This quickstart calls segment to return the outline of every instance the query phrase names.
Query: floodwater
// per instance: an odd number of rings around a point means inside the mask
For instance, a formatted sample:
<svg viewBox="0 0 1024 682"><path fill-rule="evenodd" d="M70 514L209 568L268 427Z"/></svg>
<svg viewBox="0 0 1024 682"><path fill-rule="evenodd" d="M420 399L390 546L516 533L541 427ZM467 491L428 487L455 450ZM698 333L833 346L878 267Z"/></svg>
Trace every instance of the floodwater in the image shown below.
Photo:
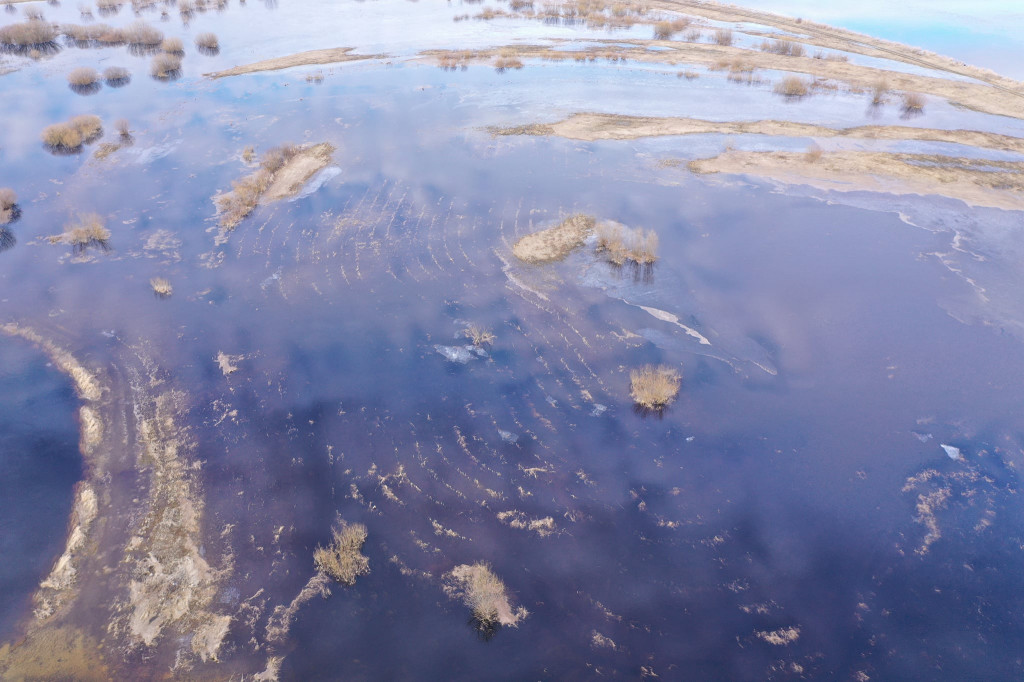
<svg viewBox="0 0 1024 682"><path fill-rule="evenodd" d="M559 25L449 20L480 7L385 1L341 4L315 40L305 39L310 9L259 3L198 15L187 30L216 30L224 47L216 57L188 53L181 79L161 84L147 77L145 60L123 50L70 50L2 77L10 124L0 131L0 186L16 187L23 208L14 247L0 254L0 320L38 331L114 382L176 391L203 504L203 553L230 555L211 608L233 620L211 670L260 672L271 655L283 656L280 679L591 679L595 677L687 679L1020 679L1024 627L1024 530L1016 470L1023 464L1024 338L1018 213L970 209L955 201L779 189L749 180L697 176L657 160L712 155L728 144L756 150L760 138L714 136L592 143L533 137L491 137L485 127L555 119L577 110L719 118L783 118L842 126L875 123L861 96L817 96L795 105L708 72L691 82L651 66L528 62L524 70L500 73L485 65L451 73L403 58L205 81L202 72L301 49L340 46L406 56L422 48L478 46L573 36ZM62 550L74 484L82 475L71 385L30 344L2 337L1 525L5 558L0 634L13 641L31 616L31 596ZM211 196L247 172L241 149L322 140L337 146L332 165L299 197L260 208L232 232L219 235ZM532 267L515 262L511 243L575 210L658 232L659 260L648 273L612 267L586 245L560 263ZM313 549L328 542L337 517L366 525L370 574L302 605L283 645L265 641L273 607L290 603L314 574ZM444 573L476 560L488 562L529 616L487 639L476 633L468 607L444 593ZM132 122L134 142L103 160L49 154L37 141L40 127L78 113L93 114ZM680 397L661 414L638 414L629 397L629 369L666 362L684 374ZM68 91L62 74L85 60L132 67L133 83L85 97ZM46 238L85 211L101 214L112 234L108 248L77 253ZM1020 135L1022 123L935 103L909 125L966 127ZM140 646L119 662L143 678L171 669L184 635L149 659ZM491 329L495 342L478 353L460 333L470 323ZM103 634L108 613L96 608L78 624ZM157 275L172 281L174 295L157 299L147 282ZM452 33L408 32L418 20ZM134 506L109 510L130 525ZM74 7L45 8L46 15L77 15ZM237 370L226 375L217 365L222 352ZM125 472L115 486L144 485ZM163 29L178 34L177 15Z"/></svg>

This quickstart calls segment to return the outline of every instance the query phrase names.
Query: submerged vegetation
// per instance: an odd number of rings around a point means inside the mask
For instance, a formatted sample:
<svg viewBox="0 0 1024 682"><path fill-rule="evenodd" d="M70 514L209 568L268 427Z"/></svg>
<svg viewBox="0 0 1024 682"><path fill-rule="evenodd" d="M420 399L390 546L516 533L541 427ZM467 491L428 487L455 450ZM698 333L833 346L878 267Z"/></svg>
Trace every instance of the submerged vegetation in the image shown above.
<svg viewBox="0 0 1024 682"><path fill-rule="evenodd" d="M81 149L82 145L92 142L99 137L102 132L102 123L100 118L94 115L83 115L74 117L65 123L54 124L44 129L42 133L42 140L52 151L75 152Z"/></svg>
<svg viewBox="0 0 1024 682"><path fill-rule="evenodd" d="M67 225L59 241L72 246L76 253L82 253L90 247L97 247L105 250L109 248L110 232L105 226L102 218L97 214L87 214L80 217L78 222Z"/></svg>
<svg viewBox="0 0 1024 682"><path fill-rule="evenodd" d="M325 547L318 546L314 552L314 562L317 569L344 584L353 586L358 576L367 575L370 571L368 558L360 552L367 536L367 528L362 524L348 524L341 520L332 530L332 542Z"/></svg>
<svg viewBox="0 0 1024 682"><path fill-rule="evenodd" d="M172 80L180 74L182 59L178 55L164 52L162 52L153 57L150 70L152 77L158 80Z"/></svg>
<svg viewBox="0 0 1024 682"><path fill-rule="evenodd" d="M472 611L472 618L475 625L485 636L492 635L499 626L517 626L520 621L528 616L527 610L523 607L512 609L506 587L486 562L478 562L470 565L464 564L457 566L446 575L448 583L446 590L451 597L461 599Z"/></svg>
<svg viewBox="0 0 1024 682"><path fill-rule="evenodd" d="M805 96L809 93L809 84L803 79L796 76L787 76L774 87L774 92L789 98L801 98Z"/></svg>
<svg viewBox="0 0 1024 682"><path fill-rule="evenodd" d="M669 405L679 392L681 380L681 375L675 368L664 365L648 365L638 369L632 370L630 374L631 388L630 394L637 406L650 410L660 410Z"/></svg>

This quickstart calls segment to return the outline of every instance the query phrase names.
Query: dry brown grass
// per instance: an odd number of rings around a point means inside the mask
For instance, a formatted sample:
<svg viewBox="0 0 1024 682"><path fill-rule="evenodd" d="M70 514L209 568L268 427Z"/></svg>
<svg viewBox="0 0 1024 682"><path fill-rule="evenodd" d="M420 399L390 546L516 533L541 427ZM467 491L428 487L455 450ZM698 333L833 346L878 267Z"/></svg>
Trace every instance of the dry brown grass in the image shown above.
<svg viewBox="0 0 1024 682"><path fill-rule="evenodd" d="M369 559L360 552L367 536L367 528L361 524L348 525L343 520L332 529L333 541L326 547L318 546L314 552L314 563L317 569L344 584L353 585L357 576L369 574Z"/></svg>
<svg viewBox="0 0 1024 682"><path fill-rule="evenodd" d="M655 262L657 258L658 242L658 235L652 231L646 231L642 228L630 229L618 223L610 222L605 222L596 225L597 245L597 250L605 255L608 260L617 265L623 265L627 262L631 262L641 265L647 265Z"/></svg>
<svg viewBox="0 0 1024 682"><path fill-rule="evenodd" d="M171 283L168 279L161 277L153 277L149 282L154 294L162 298L170 297L173 293L173 287Z"/></svg>
<svg viewBox="0 0 1024 682"><path fill-rule="evenodd" d="M631 389L630 394L635 403L640 407L651 410L660 410L669 405L679 392L681 380L681 375L675 368L664 365L648 365L630 372Z"/></svg>
<svg viewBox="0 0 1024 682"><path fill-rule="evenodd" d="M513 69L518 70L523 68L524 64L518 57L512 56L508 57L500 56L495 60L494 65L497 72L504 72L509 69Z"/></svg>
<svg viewBox="0 0 1024 682"><path fill-rule="evenodd" d="M716 44L724 46L731 46L733 42L733 32L729 29L717 29L714 34L714 40Z"/></svg>
<svg viewBox="0 0 1024 682"><path fill-rule="evenodd" d="M11 25L0 28L0 46L20 50L34 47L38 48L52 45L58 36L58 30L52 25L42 20L30 20L25 22Z"/></svg>
<svg viewBox="0 0 1024 682"><path fill-rule="evenodd" d="M806 53L804 46L802 44L787 40L782 40L770 41L766 40L761 42L760 51L786 56L803 57Z"/></svg>
<svg viewBox="0 0 1024 682"><path fill-rule="evenodd" d="M170 37L163 40L161 44L161 51L165 53L176 55L184 55L184 49L183 42L180 38L174 37Z"/></svg>
<svg viewBox="0 0 1024 682"><path fill-rule="evenodd" d="M120 137L125 138L131 138L131 129L129 121L126 119L118 119L114 125L115 130L119 133Z"/></svg>
<svg viewBox="0 0 1024 682"><path fill-rule="evenodd" d="M801 98L805 96L809 93L809 84L803 79L796 76L787 76L779 83L774 88L774 92L782 95L788 98Z"/></svg>
<svg viewBox="0 0 1024 682"><path fill-rule="evenodd" d="M154 56L151 62L150 72L153 78L160 80L171 80L180 75L182 60L179 56L167 53L161 53Z"/></svg>
<svg viewBox="0 0 1024 682"><path fill-rule="evenodd" d="M100 75L95 69L88 67L81 67L73 69L66 78L71 86L82 88L97 85L100 79Z"/></svg>
<svg viewBox="0 0 1024 682"><path fill-rule="evenodd" d="M654 25L654 39L665 40L671 39L676 34L686 29L690 23L688 19L682 19L658 21Z"/></svg>
<svg viewBox="0 0 1024 682"><path fill-rule="evenodd" d="M474 620L478 628L485 634L492 634L500 626L515 626L529 614L524 608L513 609L510 604L506 586L484 561L469 565L463 564L455 567L446 577L449 583L446 589L450 596L461 598L472 611Z"/></svg>
<svg viewBox="0 0 1024 682"><path fill-rule="evenodd" d="M513 254L521 260L530 263L539 264L563 259L575 249L583 244L595 225L595 218L590 215L580 213L569 216L555 226L521 237L513 246Z"/></svg>
<svg viewBox="0 0 1024 682"><path fill-rule="evenodd" d="M270 186L276 173L293 157L299 152L300 148L293 145L284 145L267 151L261 160L261 166L259 170L232 183L232 191L216 196L216 204L221 214L220 223L223 227L232 228L236 226L255 209L259 202L260 197Z"/></svg>
<svg viewBox="0 0 1024 682"><path fill-rule="evenodd" d="M216 35L210 32L204 32L197 35L195 39L195 43L198 48L209 51L214 51L219 49L219 41Z"/></svg>
<svg viewBox="0 0 1024 682"><path fill-rule="evenodd" d="M487 345L492 344L496 338L494 334L488 329L475 324L471 324L463 330L463 335L472 342L475 346L480 347Z"/></svg>
<svg viewBox="0 0 1024 682"><path fill-rule="evenodd" d="M13 189L9 188L0 188L0 225L4 225L13 221L17 213L17 196Z"/></svg>
<svg viewBox="0 0 1024 682"><path fill-rule="evenodd" d="M109 86L117 87L126 84L131 80L130 72L126 68L122 67L112 66L103 71L103 78Z"/></svg>
<svg viewBox="0 0 1024 682"><path fill-rule="evenodd" d="M98 214L87 214L80 217L79 222L67 225L61 239L65 243L71 245L76 252L81 252L92 246L100 247L104 249L108 248L108 244L111 236L102 219Z"/></svg>
<svg viewBox="0 0 1024 682"><path fill-rule="evenodd" d="M876 82L872 88L872 104L876 105L880 105L884 103L889 89L888 83L884 79Z"/></svg>
<svg viewBox="0 0 1024 682"><path fill-rule="evenodd" d="M806 150L804 157L807 162L814 163L819 162L823 155L823 150L817 143L811 143Z"/></svg>
<svg viewBox="0 0 1024 682"><path fill-rule="evenodd" d="M905 112L912 113L919 113L923 111L926 102L924 97L920 94L915 92L905 92L902 96L902 107Z"/></svg>
<svg viewBox="0 0 1024 682"><path fill-rule="evenodd" d="M105 15L116 14L124 3L123 0L97 0L96 3L97 8L100 14Z"/></svg>
<svg viewBox="0 0 1024 682"><path fill-rule="evenodd" d="M42 132L42 139L45 144L55 150L68 151L77 151L83 144L91 142L100 136L102 129L102 123L99 117L92 115L75 116L67 122L49 126Z"/></svg>
<svg viewBox="0 0 1024 682"><path fill-rule="evenodd" d="M124 41L133 46L152 48L160 45L164 38L163 33L159 30L142 21L137 21L122 30L122 34Z"/></svg>

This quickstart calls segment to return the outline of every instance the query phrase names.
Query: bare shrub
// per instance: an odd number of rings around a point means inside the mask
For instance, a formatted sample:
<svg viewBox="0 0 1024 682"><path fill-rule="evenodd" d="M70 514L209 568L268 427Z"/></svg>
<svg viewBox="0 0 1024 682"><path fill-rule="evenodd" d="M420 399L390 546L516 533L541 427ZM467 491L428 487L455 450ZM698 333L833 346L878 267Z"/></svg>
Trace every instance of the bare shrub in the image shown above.
<svg viewBox="0 0 1024 682"><path fill-rule="evenodd" d="M0 225L4 225L14 221L18 214L17 203L17 196L13 189L9 188L0 188Z"/></svg>
<svg viewBox="0 0 1024 682"><path fill-rule="evenodd" d="M883 104L889 89L888 83L883 79L875 83L872 88L872 104L877 105Z"/></svg>
<svg viewBox="0 0 1024 682"><path fill-rule="evenodd" d="M914 92L905 92L902 96L902 107L904 112L913 113L919 113L923 111L925 104L925 99L921 94Z"/></svg>
<svg viewBox="0 0 1024 682"><path fill-rule="evenodd" d="M173 287L171 283L168 279L161 277L153 277L149 282L152 289L155 295L161 298L165 298L171 296L173 293Z"/></svg>
<svg viewBox="0 0 1024 682"><path fill-rule="evenodd" d="M84 87L93 86L97 85L101 75L94 69L89 67L80 67L74 69L68 74L67 79L71 86Z"/></svg>
<svg viewBox="0 0 1024 682"><path fill-rule="evenodd" d="M216 35L211 32L204 32L196 35L195 42L196 46L202 50L215 51L219 49L219 41Z"/></svg>
<svg viewBox="0 0 1024 682"><path fill-rule="evenodd" d="M635 403L640 407L651 410L659 410L664 408L675 398L679 391L681 380L681 374L672 367L664 365L648 365L638 369L632 370L630 374L631 388L630 394Z"/></svg>
<svg viewBox="0 0 1024 682"><path fill-rule="evenodd" d="M685 19L678 19L674 20L665 20L654 23L654 39L665 40L671 39L676 34L686 29L689 25L689 20Z"/></svg>
<svg viewBox="0 0 1024 682"><path fill-rule="evenodd" d="M124 3L123 0L97 0L96 3L97 9L101 15L105 16L115 14L119 11Z"/></svg>
<svg viewBox="0 0 1024 682"><path fill-rule="evenodd" d="M159 30L142 21L138 21L131 24L123 30L122 34L125 42L132 46L141 47L155 47L160 45L164 38L163 33Z"/></svg>
<svg viewBox="0 0 1024 682"><path fill-rule="evenodd" d="M353 585L357 576L369 574L369 559L360 552L367 536L367 528L362 524L347 525L343 520L332 529L332 542L326 547L317 547L314 553L314 563L317 569L344 584Z"/></svg>
<svg viewBox="0 0 1024 682"><path fill-rule="evenodd" d="M809 91L808 83L802 78L795 76L787 76L779 83L774 88L774 92L782 95L788 98L800 98L806 96Z"/></svg>
<svg viewBox="0 0 1024 682"><path fill-rule="evenodd" d="M131 79L130 73L126 68L122 67L112 66L104 70L103 74L103 78L108 85L114 87L119 87L128 83Z"/></svg>
<svg viewBox="0 0 1024 682"><path fill-rule="evenodd" d="M691 69L688 69L684 71L680 71L676 74L678 78L686 78L687 80L691 80L698 79L700 76L699 72Z"/></svg>
<svg viewBox="0 0 1024 682"><path fill-rule="evenodd" d="M463 335L472 342L475 346L480 347L493 343L496 337L490 330L475 324L471 324L463 330Z"/></svg>
<svg viewBox="0 0 1024 682"><path fill-rule="evenodd" d="M494 65L496 70L500 73L504 72L509 69L513 69L517 70L522 69L524 65L522 61L517 57L511 56L513 57L498 57L495 61Z"/></svg>
<svg viewBox="0 0 1024 682"><path fill-rule="evenodd" d="M731 46L733 43L733 32L729 29L716 29L714 36L714 40L716 44L724 46Z"/></svg>
<svg viewBox="0 0 1024 682"><path fill-rule="evenodd" d="M25 22L14 24L0 28L0 46L17 49L38 48L52 45L58 36L58 31L52 24L39 20L30 20Z"/></svg>
<svg viewBox="0 0 1024 682"><path fill-rule="evenodd" d="M27 6L23 8L23 14L26 19L33 21L43 21L44 16L40 8L32 6Z"/></svg>
<svg viewBox="0 0 1024 682"><path fill-rule="evenodd" d="M807 162L814 163L818 162L823 157L823 149L817 144L812 142L806 150L804 157Z"/></svg>
<svg viewBox="0 0 1024 682"><path fill-rule="evenodd" d="M802 44L787 40L768 41L766 40L761 43L760 47L761 51L786 56L800 57L805 56L805 49Z"/></svg>
<svg viewBox="0 0 1024 682"><path fill-rule="evenodd" d="M161 53L154 56L151 62L150 72L153 78L160 80L172 80L180 75L182 61L180 56L166 53Z"/></svg>
<svg viewBox="0 0 1024 682"><path fill-rule="evenodd" d="M84 115L75 117L64 123L55 124L45 128L42 134L42 141L54 151L73 152L79 150L83 144L91 142L98 138L102 131L102 124L99 117L92 115Z"/></svg>
<svg viewBox="0 0 1024 682"><path fill-rule="evenodd" d="M115 130L118 132L121 138L131 138L131 128L128 120L123 118L117 120L114 125Z"/></svg>
<svg viewBox="0 0 1024 682"><path fill-rule="evenodd" d="M484 561L472 564L464 564L457 566L445 576L447 584L444 590L452 597L461 599L472 611L474 621L480 631L486 635L492 634L501 626L517 626L520 621L529 615L525 608L512 609L506 586Z"/></svg>
<svg viewBox="0 0 1024 682"><path fill-rule="evenodd" d="M646 231L641 228L631 229L614 222L604 222L598 224L595 231L597 236L597 250L605 255L608 260L616 265L623 265L629 261L641 265L647 265L657 261L658 237L654 231Z"/></svg>
<svg viewBox="0 0 1024 682"><path fill-rule="evenodd" d="M65 243L71 245L76 252L82 252L93 246L105 249L109 248L110 232L104 225L102 218L97 214L87 214L80 217L78 222L66 226L61 240Z"/></svg>
<svg viewBox="0 0 1024 682"><path fill-rule="evenodd" d="M179 38L175 37L171 37L163 40L161 44L161 50L166 53L178 55L184 54L183 41Z"/></svg>

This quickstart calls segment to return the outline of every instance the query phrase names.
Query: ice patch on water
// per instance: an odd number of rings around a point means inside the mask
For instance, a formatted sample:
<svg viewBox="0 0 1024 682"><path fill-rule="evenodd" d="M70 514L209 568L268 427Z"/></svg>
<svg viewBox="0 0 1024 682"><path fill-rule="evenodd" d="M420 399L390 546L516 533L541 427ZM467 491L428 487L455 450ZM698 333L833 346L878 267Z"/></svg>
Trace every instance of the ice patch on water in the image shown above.
<svg viewBox="0 0 1024 682"><path fill-rule="evenodd" d="M167 156L180 144L180 140L174 142L143 148L130 148L128 152L135 156L136 164L144 165Z"/></svg>
<svg viewBox="0 0 1024 682"><path fill-rule="evenodd" d="M517 442L519 438L518 434L500 429L499 428L498 433L503 442L513 444Z"/></svg>
<svg viewBox="0 0 1024 682"><path fill-rule="evenodd" d="M950 459L957 460L961 458L961 452L959 448L945 444L940 444L940 447L944 450L946 454Z"/></svg>
<svg viewBox="0 0 1024 682"><path fill-rule="evenodd" d="M448 360L455 363L461 364L465 364L475 357L473 350L474 346L453 346L435 345L433 349Z"/></svg>
<svg viewBox="0 0 1024 682"><path fill-rule="evenodd" d="M597 417L602 415L607 410L607 406L599 403L595 403L592 411L591 412L591 416Z"/></svg>

